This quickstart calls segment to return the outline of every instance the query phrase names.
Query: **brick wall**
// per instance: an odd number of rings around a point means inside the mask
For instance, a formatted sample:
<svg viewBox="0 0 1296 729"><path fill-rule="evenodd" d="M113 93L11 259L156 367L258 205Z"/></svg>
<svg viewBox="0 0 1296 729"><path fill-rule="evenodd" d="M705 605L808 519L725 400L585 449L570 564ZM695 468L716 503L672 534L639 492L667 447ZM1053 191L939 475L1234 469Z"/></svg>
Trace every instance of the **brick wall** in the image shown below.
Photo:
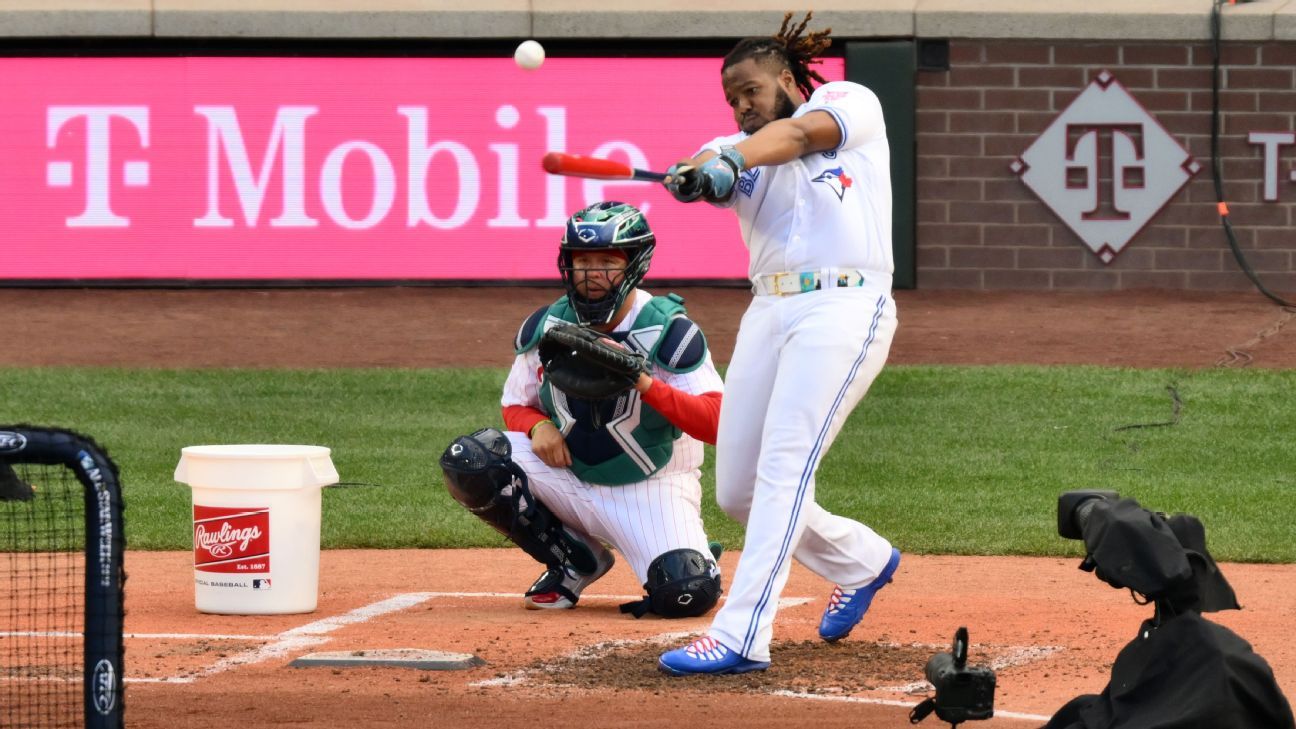
<svg viewBox="0 0 1296 729"><path fill-rule="evenodd" d="M1216 209L1210 150L1211 49L1208 44L1163 43L1109 44L1066 42L984 42L951 40L949 72L919 72L917 132L917 284L921 288L1112 290L1138 288L1237 290L1252 288L1230 252ZM1107 70L1193 155L1202 168L1110 264L1103 264L1008 167L1103 68ZM1250 131L1296 132L1296 44L1225 44L1222 57L1221 142L1225 194L1241 249L1266 286L1278 293L1296 294L1296 183L1288 179L1296 163L1296 146L1283 147L1278 157L1278 201L1263 201L1263 149L1246 141Z"/></svg>

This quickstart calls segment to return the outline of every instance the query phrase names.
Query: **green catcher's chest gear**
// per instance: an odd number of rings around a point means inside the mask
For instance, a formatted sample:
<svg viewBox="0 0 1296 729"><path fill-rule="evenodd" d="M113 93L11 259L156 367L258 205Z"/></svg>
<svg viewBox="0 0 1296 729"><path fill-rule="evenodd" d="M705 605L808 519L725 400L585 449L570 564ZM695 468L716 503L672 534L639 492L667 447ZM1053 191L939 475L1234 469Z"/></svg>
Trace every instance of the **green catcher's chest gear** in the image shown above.
<svg viewBox="0 0 1296 729"><path fill-rule="evenodd" d="M595 402L570 398L552 386L542 373L540 391L542 406L563 434L572 456L572 472L583 481L603 485L622 485L641 481L660 470L672 458L674 442L683 433L661 414L641 401L639 392L632 389L614 398ZM682 298L674 294L653 298L644 305L628 332L609 333L612 338L645 355L655 366L671 372L689 372L703 364L706 351L705 339L695 324L686 318ZM515 342L517 353L522 354L535 348L546 326L559 322L577 323L576 315L565 296L532 314L524 324Z"/></svg>

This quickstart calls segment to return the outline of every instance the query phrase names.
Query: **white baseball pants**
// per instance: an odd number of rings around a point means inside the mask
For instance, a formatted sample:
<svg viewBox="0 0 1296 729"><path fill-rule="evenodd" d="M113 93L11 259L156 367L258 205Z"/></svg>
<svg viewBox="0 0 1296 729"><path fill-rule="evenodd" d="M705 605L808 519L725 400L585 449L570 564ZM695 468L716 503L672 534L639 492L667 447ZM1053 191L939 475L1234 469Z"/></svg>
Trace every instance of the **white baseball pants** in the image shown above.
<svg viewBox="0 0 1296 729"><path fill-rule="evenodd" d="M701 490L698 471L655 476L637 483L620 486L602 486L582 482L567 468L551 468L534 455L527 434L511 431L506 433L512 446L512 458L527 474L532 495L551 510L568 528L585 537L597 554L604 549L599 540L612 546L626 558L640 584L645 583L648 565L660 554L674 549L689 548L709 557L709 548L700 513Z"/></svg>
<svg viewBox="0 0 1296 729"><path fill-rule="evenodd" d="M859 288L835 288L789 296L756 296L744 315L727 375L716 452L717 501L724 511L747 526L744 548L724 604L715 616L709 635L750 660L768 661L775 611L789 574L791 556L825 579L850 589L869 583L882 571L890 556L891 544L862 523L830 513L815 503L815 470L848 417L884 365L897 326L896 311L890 292Z"/></svg>

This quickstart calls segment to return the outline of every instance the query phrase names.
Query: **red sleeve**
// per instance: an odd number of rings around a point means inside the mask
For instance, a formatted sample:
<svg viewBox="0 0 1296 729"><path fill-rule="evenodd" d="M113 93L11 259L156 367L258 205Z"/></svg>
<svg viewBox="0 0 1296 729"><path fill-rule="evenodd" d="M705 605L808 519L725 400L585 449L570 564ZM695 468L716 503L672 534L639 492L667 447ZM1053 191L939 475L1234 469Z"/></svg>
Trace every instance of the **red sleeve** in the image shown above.
<svg viewBox="0 0 1296 729"><path fill-rule="evenodd" d="M661 413L666 419L692 437L707 443L715 444L722 397L721 392L709 392L695 395L676 389L658 378L653 378L653 382L647 392L642 394L642 401Z"/></svg>
<svg viewBox="0 0 1296 729"><path fill-rule="evenodd" d="M535 408L522 405L510 405L502 408L502 413L506 430L525 433L529 436L532 428L538 423L549 418L547 414Z"/></svg>

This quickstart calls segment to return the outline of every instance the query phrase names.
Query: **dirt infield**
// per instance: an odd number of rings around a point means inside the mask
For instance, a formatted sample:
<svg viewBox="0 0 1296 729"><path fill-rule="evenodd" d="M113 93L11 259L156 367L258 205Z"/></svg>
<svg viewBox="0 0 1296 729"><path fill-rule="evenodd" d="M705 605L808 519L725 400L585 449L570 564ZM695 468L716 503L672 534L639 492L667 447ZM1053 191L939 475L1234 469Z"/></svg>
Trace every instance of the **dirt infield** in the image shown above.
<svg viewBox="0 0 1296 729"><path fill-rule="evenodd" d="M893 584L881 592L865 623L847 641L831 646L814 638L827 587L797 565L784 595L770 671L758 676L672 679L656 674L652 662L662 645L679 645L678 633L704 630L707 620L635 620L617 612L617 604L637 592L631 573L619 567L596 585L575 610L543 613L522 610L520 592L537 567L514 549L382 552L336 550L322 555L320 605L312 615L239 617L198 614L193 607L189 554L133 553L128 556L128 719L134 729L211 726L512 727L553 720L593 727L663 727L695 724L719 727L851 726L868 728L903 727L927 655L945 649L959 624L970 627L973 660L998 664L997 718L985 727L1035 727L1068 697L1100 689L1119 646L1131 639L1149 610L1076 568L1077 559L907 556ZM1287 636L1296 615L1288 589L1296 572L1291 565L1224 565L1246 609L1213 617L1246 637L1274 666L1288 696L1296 692L1296 651ZM288 668L291 658L313 651L365 651L386 648L427 648L478 655L487 665L464 671L422 671L393 668ZM379 615L376 606L402 596L409 606ZM738 560L727 552L720 564L730 573Z"/></svg>
<svg viewBox="0 0 1296 729"><path fill-rule="evenodd" d="M708 729L840 725L870 728L907 726L927 655L945 649L959 624L971 629L973 659L999 665L998 717L983 727L1036 727L1068 697L1101 689L1112 658L1151 611L1075 568L1078 560L909 556L853 637L835 646L816 641L815 628L829 586L796 565L778 619L771 671L752 677L668 679L653 671L652 657L708 621L634 620L617 612L618 603L639 593L628 569L620 565L590 590L577 610L539 613L522 610L519 594L539 572L524 554L503 550L329 551L322 555L320 605L311 615L244 617L205 615L194 611L190 554L130 552L127 558L127 717L134 729L219 726L502 727L535 724L646 727L698 724ZM367 367L504 366L513 332L525 314L553 297L552 289L373 289L228 291L0 290L9 346L0 356L0 366L52 365L182 367ZM1090 364L1131 367L1296 366L1296 326L1291 315L1254 294L898 292L901 326L890 357L893 364ZM1296 619L1291 593L1296 565L1223 565L1246 609L1211 616L1246 637L1271 664L1288 696L1296 695L1296 648L1287 636ZM289 668L292 658L314 651L364 651L383 648L420 648L477 654L487 664L470 670L429 672L394 668ZM721 362L727 362L747 292L691 288L683 292ZM731 574L738 555L726 553L721 566Z"/></svg>
<svg viewBox="0 0 1296 729"><path fill-rule="evenodd" d="M5 311L7 341L21 344L0 354L1 365L46 365L208 367L375 367L504 366L511 355L510 341L525 315L556 296L554 288L378 288L294 290L0 290L0 310ZM900 324L889 361L893 364L1088 364L1136 367L1213 367L1222 359L1258 367L1296 367L1296 325L1284 327L1294 317L1255 293L1216 294L1148 291L1085 293L998 293L963 291L899 291L897 296ZM682 288L690 314L705 330L718 362L728 362L740 317L751 296L742 289ZM1226 354L1230 349L1247 353L1240 358Z"/></svg>

